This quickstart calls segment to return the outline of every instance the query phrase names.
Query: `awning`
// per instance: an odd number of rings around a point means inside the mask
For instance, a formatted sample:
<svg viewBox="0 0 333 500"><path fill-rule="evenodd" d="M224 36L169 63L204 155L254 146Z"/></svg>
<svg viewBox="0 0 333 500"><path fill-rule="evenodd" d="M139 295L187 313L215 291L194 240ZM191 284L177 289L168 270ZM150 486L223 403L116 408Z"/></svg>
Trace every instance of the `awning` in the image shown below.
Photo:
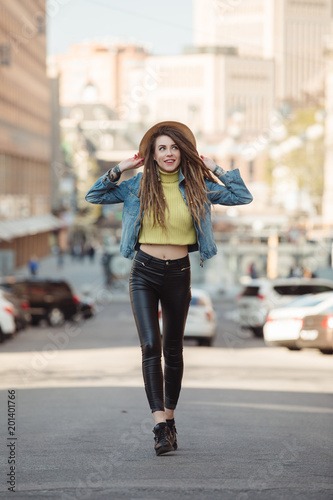
<svg viewBox="0 0 333 500"><path fill-rule="evenodd" d="M15 238L42 233L58 229L64 226L64 222L60 219L51 214L46 214L44 215L20 219L6 220L0 220L0 240L10 241Z"/></svg>

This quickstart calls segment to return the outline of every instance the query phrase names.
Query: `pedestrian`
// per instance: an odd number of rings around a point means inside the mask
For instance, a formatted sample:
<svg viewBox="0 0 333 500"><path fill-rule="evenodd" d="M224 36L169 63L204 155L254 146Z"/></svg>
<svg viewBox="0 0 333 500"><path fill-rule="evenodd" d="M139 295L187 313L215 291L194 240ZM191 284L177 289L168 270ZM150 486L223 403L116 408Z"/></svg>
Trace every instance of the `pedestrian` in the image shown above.
<svg viewBox="0 0 333 500"><path fill-rule="evenodd" d="M73 248L73 251L74 259L78 260L82 260L83 246L81 244L77 243L76 243Z"/></svg>
<svg viewBox="0 0 333 500"><path fill-rule="evenodd" d="M29 270L31 275L34 276L36 276L38 272L39 267L39 263L38 259L36 255L33 255L30 259L28 263Z"/></svg>
<svg viewBox="0 0 333 500"><path fill-rule="evenodd" d="M251 264L249 268L249 274L252 279L256 279L258 277L256 268L255 263L251 263Z"/></svg>
<svg viewBox="0 0 333 500"><path fill-rule="evenodd" d="M93 263L94 261L95 253L95 249L93 245L90 245L89 249L88 250L88 254L90 262Z"/></svg>
<svg viewBox="0 0 333 500"><path fill-rule="evenodd" d="M60 269L62 269L64 264L64 250L62 248L58 247L57 260L57 267Z"/></svg>
<svg viewBox="0 0 333 500"><path fill-rule="evenodd" d="M110 286L112 282L112 275L110 265L112 257L112 256L109 252L105 251L102 256L101 262L103 267L105 282L105 286Z"/></svg>
<svg viewBox="0 0 333 500"><path fill-rule="evenodd" d="M97 204L124 203L120 249L123 256L134 259L130 277L130 299L141 345L143 375L146 393L155 424L154 429L155 449L157 456L178 448L174 415L180 392L183 373L183 335L191 297L189 252L199 250L202 263L217 253L213 235L211 216L211 204L233 205L246 204L252 202L252 196L242 180L238 169L226 172L211 159L197 154L195 136L188 127L182 123L170 121L156 124L146 132L140 143L139 152L131 158L124 160L97 180L86 195L86 201ZM158 304L160 300L162 310L164 370L163 374L161 362L162 345L158 317ZM128 180L118 183L122 173L143 166L143 171ZM219 185L217 178L223 183Z"/></svg>

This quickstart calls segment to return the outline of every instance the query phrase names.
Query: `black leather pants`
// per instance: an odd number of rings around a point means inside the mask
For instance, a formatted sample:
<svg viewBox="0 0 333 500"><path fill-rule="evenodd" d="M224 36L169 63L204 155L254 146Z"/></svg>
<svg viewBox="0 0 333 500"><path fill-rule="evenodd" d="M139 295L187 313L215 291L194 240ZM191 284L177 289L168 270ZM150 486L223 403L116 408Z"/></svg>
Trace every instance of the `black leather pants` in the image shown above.
<svg viewBox="0 0 333 500"><path fill-rule="evenodd" d="M135 258L130 277L130 295L133 312L141 344L142 354L142 365L145 388L149 404L152 412L162 411L166 408L175 409L178 401L183 373L183 335L191 297L190 278L190 263L188 255L182 259L170 260L163 260L155 258L140 250ZM158 305L161 301L163 325L164 385L161 361L162 344L158 317Z"/></svg>

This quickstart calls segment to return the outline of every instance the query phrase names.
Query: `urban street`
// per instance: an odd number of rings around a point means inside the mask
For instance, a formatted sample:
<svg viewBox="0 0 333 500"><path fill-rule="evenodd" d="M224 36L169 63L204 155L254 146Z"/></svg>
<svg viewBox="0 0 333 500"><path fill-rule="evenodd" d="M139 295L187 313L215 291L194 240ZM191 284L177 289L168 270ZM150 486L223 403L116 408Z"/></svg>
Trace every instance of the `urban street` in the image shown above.
<svg viewBox="0 0 333 500"><path fill-rule="evenodd" d="M235 322L235 305L231 298L222 296L213 300L218 322L218 334L213 347L200 347L187 340L184 347L185 369L182 393L176 413L179 447L177 451L156 457L153 447L153 420L147 403L142 381L140 349L127 292L107 292L99 281L99 264L66 264L62 272L83 288L85 279L92 284L99 301L96 316L89 320L52 329L44 325L29 328L0 345L2 429L3 454L0 498L111 499L145 500L170 499L315 499L331 499L333 493L332 470L332 418L333 414L332 395L333 358L312 350L293 352L283 348L267 348L263 341L240 329ZM15 494L8 491L7 477L10 442L14 446L16 455ZM15 398L15 441L9 436L7 426L7 399L14 392ZM51 269L50 259L47 268Z"/></svg>
<svg viewBox="0 0 333 500"><path fill-rule="evenodd" d="M0 433L1 437L0 500L333 500L333 1L269 0L244 1L224 0L113 1L101 0L0 0ZM161 374L159 342L161 330L165 348ZM162 375L167 390L162 394Z"/></svg>

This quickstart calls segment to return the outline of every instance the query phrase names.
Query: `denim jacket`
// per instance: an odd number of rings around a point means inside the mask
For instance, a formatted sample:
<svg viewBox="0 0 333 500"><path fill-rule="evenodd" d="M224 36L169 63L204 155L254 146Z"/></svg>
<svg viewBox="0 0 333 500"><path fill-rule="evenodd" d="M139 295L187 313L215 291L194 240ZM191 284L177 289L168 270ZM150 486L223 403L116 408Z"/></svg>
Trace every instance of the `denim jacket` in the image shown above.
<svg viewBox="0 0 333 500"><path fill-rule="evenodd" d="M115 182L111 182L106 174L100 177L87 193L85 199L89 202L95 204L109 204L124 203L122 221L122 234L120 246L120 250L124 257L129 258L133 258L135 252L138 248L138 240L142 218L139 221L140 203L140 199L138 195L142 173L139 173L128 180L122 182L118 185L119 180ZM235 169L222 174L219 178L223 185L205 179L207 190L207 196L209 203L206 204L205 215L201 220L201 231L197 223L193 220L197 235L197 243L188 247L189 252L199 250L202 265L203 261L213 257L217 252L216 244L214 240L211 217L211 204L217 204L229 206L247 204L251 202L253 198L241 178L239 170ZM179 189L186 204L187 204L185 193L184 181L185 179L183 174L180 169L179 176Z"/></svg>

